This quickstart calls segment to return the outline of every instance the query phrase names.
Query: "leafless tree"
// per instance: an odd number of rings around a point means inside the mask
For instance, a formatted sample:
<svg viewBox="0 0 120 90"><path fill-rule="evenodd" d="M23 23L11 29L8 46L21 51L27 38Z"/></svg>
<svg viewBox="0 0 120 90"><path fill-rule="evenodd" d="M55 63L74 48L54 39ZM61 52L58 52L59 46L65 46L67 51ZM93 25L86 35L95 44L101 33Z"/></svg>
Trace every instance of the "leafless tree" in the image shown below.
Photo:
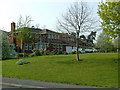
<svg viewBox="0 0 120 90"><path fill-rule="evenodd" d="M79 61L81 60L79 56L79 39L81 34L85 32L89 32L94 30L95 28L95 26L94 26L96 22L92 15L92 9L89 8L87 4L87 2L74 2L68 9L68 10L64 16L63 14L61 19L62 20L58 19L57 26L58 30L63 32L66 33L70 34L71 36L71 33L75 33L76 35L76 49L77 47L76 52L76 60Z"/></svg>
<svg viewBox="0 0 120 90"><path fill-rule="evenodd" d="M32 16L25 16L25 19L21 14L20 16L17 23L17 28L16 26L17 29L25 27L30 27L31 25L32 20L33 21L31 17Z"/></svg>
<svg viewBox="0 0 120 90"><path fill-rule="evenodd" d="M36 24L35 27L35 28L39 28L40 26L40 24Z"/></svg>
<svg viewBox="0 0 120 90"><path fill-rule="evenodd" d="M33 21L31 17L30 16L26 16L24 19L20 14L20 16L17 23L16 29L14 33L14 35L15 39L21 43L21 46L20 47L23 53L25 53L25 51L24 46L25 48L24 44L27 42L34 41L31 39L34 39L34 34L31 33L29 28L31 27L31 22ZM23 56L24 56L24 55L23 54Z"/></svg>

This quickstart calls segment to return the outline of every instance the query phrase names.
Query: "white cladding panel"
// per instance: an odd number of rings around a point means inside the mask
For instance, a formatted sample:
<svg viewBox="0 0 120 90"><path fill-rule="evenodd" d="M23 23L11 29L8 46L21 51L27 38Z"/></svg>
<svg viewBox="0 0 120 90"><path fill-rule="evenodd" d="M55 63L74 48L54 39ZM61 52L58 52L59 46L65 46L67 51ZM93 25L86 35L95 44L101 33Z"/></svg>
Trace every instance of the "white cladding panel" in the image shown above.
<svg viewBox="0 0 120 90"><path fill-rule="evenodd" d="M66 46L66 52L68 53L72 52L72 47L70 46Z"/></svg>

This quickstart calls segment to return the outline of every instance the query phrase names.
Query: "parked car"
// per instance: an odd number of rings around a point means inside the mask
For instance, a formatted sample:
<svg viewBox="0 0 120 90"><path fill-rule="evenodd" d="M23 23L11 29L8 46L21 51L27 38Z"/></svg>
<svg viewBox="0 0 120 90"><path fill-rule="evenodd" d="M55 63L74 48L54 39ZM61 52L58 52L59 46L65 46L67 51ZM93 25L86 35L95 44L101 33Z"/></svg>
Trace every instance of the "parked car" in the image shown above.
<svg viewBox="0 0 120 90"><path fill-rule="evenodd" d="M91 48L86 48L85 51L85 53L92 53L93 51L93 49Z"/></svg>
<svg viewBox="0 0 120 90"><path fill-rule="evenodd" d="M79 53L85 53L85 50L83 48L79 48Z"/></svg>

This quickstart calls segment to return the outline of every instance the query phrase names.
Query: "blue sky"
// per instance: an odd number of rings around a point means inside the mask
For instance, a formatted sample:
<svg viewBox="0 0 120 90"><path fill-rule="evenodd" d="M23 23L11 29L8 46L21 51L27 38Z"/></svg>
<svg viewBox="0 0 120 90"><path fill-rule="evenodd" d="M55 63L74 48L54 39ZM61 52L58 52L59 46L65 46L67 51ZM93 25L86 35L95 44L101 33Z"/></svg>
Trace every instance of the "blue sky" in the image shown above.
<svg viewBox="0 0 120 90"><path fill-rule="evenodd" d="M46 28L50 29L55 31L56 29L56 24L57 18L61 17L61 15L65 13L68 7L72 4L74 0L65 0L67 1L63 0L3 0L2 2L1 0L0 7L0 29L2 29L6 31L10 31L10 24L12 21L17 22L18 19L21 14L24 18L27 15L31 16L34 21L31 23L34 25L39 24L39 27L42 28L44 26L46 26ZM93 8L94 14L94 16L98 18L97 14L96 14L98 2L101 0L85 0L83 1L87 1L89 5Z"/></svg>

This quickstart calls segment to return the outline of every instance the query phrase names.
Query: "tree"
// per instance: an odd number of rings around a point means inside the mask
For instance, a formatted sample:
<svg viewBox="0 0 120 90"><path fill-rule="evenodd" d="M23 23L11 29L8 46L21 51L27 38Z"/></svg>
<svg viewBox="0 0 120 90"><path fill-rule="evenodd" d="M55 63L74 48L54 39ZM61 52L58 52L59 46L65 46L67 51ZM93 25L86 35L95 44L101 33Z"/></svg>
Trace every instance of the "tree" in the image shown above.
<svg viewBox="0 0 120 90"><path fill-rule="evenodd" d="M11 44L9 44L8 37L8 33L4 31L0 30L0 59L5 59L10 58L10 54L11 52L14 48L10 46L14 46Z"/></svg>
<svg viewBox="0 0 120 90"><path fill-rule="evenodd" d="M100 49L100 51L106 51L104 52L112 51L114 48L112 41L112 40L109 35L106 35L103 31L99 36L97 40L97 42L96 47Z"/></svg>
<svg viewBox="0 0 120 90"><path fill-rule="evenodd" d="M105 32L107 34L113 37L114 38L118 37L118 36L120 33L118 26L120 23L120 1L118 2L102 2L97 6L99 7L98 10L98 14L102 20L101 23L101 27L103 27L103 29Z"/></svg>
<svg viewBox="0 0 120 90"><path fill-rule="evenodd" d="M116 38L116 40L115 38L113 44L115 49L116 49L117 52L119 48L119 46L120 38Z"/></svg>
<svg viewBox="0 0 120 90"><path fill-rule="evenodd" d="M18 21L17 26L17 27L14 33L14 35L17 41L21 42L21 48L23 51L22 52L24 53L24 44L27 43L31 43L33 40L35 36L34 33L31 32L32 28L30 27L31 25L32 20L30 16L26 16L25 19L21 16L20 17ZM24 55L23 54L23 56L24 56Z"/></svg>
<svg viewBox="0 0 120 90"><path fill-rule="evenodd" d="M68 10L65 15L62 15L62 19L60 21L58 18L58 25L57 23L58 30L69 34L70 35L72 35L72 33L76 33L74 34L75 36L77 50L76 48L76 60L78 61L80 60L79 55L78 48L79 50L79 42L80 34L85 33L83 32L88 32L95 29L95 26L96 22L93 18L92 15L91 11L92 12L88 6L87 7L87 3L83 2L76 2L72 4L71 7L68 8Z"/></svg>

